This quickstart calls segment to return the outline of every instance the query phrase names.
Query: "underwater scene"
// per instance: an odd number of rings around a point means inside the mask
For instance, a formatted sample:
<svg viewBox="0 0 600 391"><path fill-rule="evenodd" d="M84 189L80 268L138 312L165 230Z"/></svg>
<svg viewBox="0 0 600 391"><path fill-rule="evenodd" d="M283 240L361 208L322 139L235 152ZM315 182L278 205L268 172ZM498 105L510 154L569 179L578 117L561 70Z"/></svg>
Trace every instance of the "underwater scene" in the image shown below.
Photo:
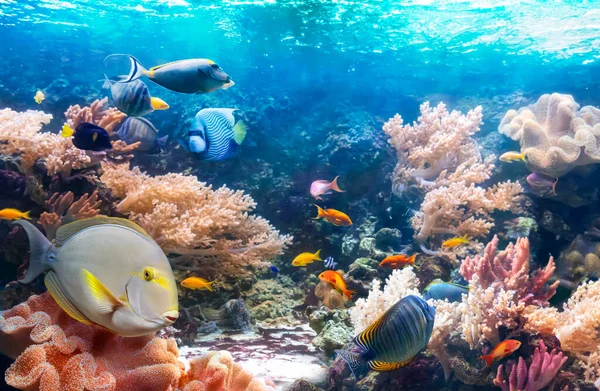
<svg viewBox="0 0 600 391"><path fill-rule="evenodd" d="M0 351L0 390L55 391L434 391L598 391L600 385L600 3L595 1L379 0L0 0L0 57L4 62L0 85Z"/></svg>

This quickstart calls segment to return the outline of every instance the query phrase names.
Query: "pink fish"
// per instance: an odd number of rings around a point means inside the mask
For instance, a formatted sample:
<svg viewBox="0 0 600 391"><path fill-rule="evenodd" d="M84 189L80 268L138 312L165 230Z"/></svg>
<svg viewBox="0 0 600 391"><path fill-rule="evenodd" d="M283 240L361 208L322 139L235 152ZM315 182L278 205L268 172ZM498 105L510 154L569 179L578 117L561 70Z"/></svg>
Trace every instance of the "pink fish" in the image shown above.
<svg viewBox="0 0 600 391"><path fill-rule="evenodd" d="M345 192L340 189L337 183L338 176L336 176L333 181L330 182L326 180L317 180L312 183L310 189L310 193L316 200L321 200L320 195L330 194L332 190L338 192Z"/></svg>

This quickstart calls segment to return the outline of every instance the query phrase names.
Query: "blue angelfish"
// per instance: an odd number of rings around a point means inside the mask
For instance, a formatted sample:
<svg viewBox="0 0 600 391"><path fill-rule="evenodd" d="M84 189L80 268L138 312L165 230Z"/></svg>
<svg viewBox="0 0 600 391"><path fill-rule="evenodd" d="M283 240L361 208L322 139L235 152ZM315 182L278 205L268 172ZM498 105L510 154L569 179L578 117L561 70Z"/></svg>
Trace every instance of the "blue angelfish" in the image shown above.
<svg viewBox="0 0 600 391"><path fill-rule="evenodd" d="M424 290L424 296L425 300L431 299L442 300L446 299L450 302L458 302L462 300L462 294L468 294L469 290L469 287L464 286L449 282L445 282L439 279L436 279L429 284Z"/></svg>
<svg viewBox="0 0 600 391"><path fill-rule="evenodd" d="M221 161L234 157L239 151L240 146L244 140L247 132L244 122L235 117L234 113L238 109L218 108L212 109L202 109L196 115L193 121L192 126L188 133L188 137L187 144L183 139L179 142L186 150L198 154L200 159L208 161Z"/></svg>
<svg viewBox="0 0 600 391"><path fill-rule="evenodd" d="M352 340L361 349L357 352L344 350L336 351L349 366L354 375L358 379L370 369L381 372L396 370L409 364L419 352L426 348L432 333L435 315L435 309L427 304L424 300L414 295L410 295L400 300L389 309L377 320Z"/></svg>

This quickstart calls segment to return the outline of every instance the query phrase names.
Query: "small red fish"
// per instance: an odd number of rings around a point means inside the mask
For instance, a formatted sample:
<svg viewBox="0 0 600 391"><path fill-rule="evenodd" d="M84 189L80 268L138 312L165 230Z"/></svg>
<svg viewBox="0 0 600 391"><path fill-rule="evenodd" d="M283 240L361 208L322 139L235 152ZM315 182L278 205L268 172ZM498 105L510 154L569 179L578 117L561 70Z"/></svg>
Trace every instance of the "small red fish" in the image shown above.
<svg viewBox="0 0 600 391"><path fill-rule="evenodd" d="M340 192L345 192L338 187L337 179L340 177L336 176L331 182L324 180L316 180L311 184L310 191L311 196L318 200L322 199L319 195L329 194L333 191Z"/></svg>
<svg viewBox="0 0 600 391"><path fill-rule="evenodd" d="M487 363L487 367L491 366L494 360L504 358L508 356L517 350L518 350L521 345L521 342L516 340L510 340L510 339L501 342L492 350L490 354L479 357Z"/></svg>
<svg viewBox="0 0 600 391"><path fill-rule="evenodd" d="M417 254L417 252L411 256L404 254L399 254L391 256L386 257L379 265L381 267L388 267L393 269L397 269L407 265L414 265Z"/></svg>

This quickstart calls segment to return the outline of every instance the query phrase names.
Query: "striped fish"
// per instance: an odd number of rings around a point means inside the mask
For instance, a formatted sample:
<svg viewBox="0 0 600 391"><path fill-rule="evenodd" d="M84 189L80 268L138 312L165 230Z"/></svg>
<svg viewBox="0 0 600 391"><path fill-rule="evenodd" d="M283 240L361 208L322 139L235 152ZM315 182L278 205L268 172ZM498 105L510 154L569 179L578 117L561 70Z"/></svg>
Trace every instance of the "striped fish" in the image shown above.
<svg viewBox="0 0 600 391"><path fill-rule="evenodd" d="M435 309L427 304L424 300L416 296L410 295L400 300L389 309L376 321L352 340L360 348L357 352L342 350L337 351L341 358L347 362L354 375L358 379L370 369L377 371L391 371L405 366L411 362L419 352L427 346L433 329L435 314Z"/></svg>
<svg viewBox="0 0 600 391"><path fill-rule="evenodd" d="M165 110L169 108L168 104L159 98L151 97L148 87L140 80L135 80L129 83L122 83L112 82L107 78L103 87L109 89L112 100L117 108L131 117L137 117L142 116L157 110Z"/></svg>
<svg viewBox="0 0 600 391"><path fill-rule="evenodd" d="M233 113L238 109L217 108L213 109L203 109L198 112L193 122L192 128L188 133L189 140L188 144L188 148L191 152L198 153L200 158L207 161L219 161L234 157L239 152L239 147L245 138L246 134L246 128L243 121L236 119Z"/></svg>
<svg viewBox="0 0 600 391"><path fill-rule="evenodd" d="M336 262L335 262L333 257L329 256L324 260L324 264L327 270L328 269L335 270L336 267L338 263Z"/></svg>

